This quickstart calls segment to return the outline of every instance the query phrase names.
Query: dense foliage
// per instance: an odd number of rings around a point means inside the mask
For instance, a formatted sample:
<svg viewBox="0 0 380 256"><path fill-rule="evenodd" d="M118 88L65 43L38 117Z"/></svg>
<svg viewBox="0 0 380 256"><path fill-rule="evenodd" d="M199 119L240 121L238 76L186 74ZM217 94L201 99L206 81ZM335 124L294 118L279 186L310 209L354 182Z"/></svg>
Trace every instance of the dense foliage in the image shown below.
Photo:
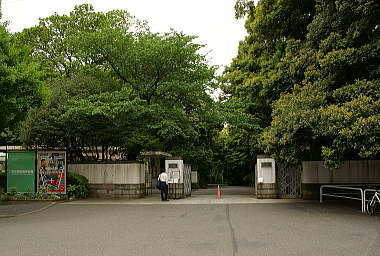
<svg viewBox="0 0 380 256"><path fill-rule="evenodd" d="M316 7L316 16L308 28L307 40L302 44L295 41L293 45L301 48L297 51L289 50L293 59L286 62L291 66L301 67L297 72L303 79L295 85L293 92L282 96L273 106L273 120L271 125L264 135L264 143L267 151L275 153L277 157L292 163L299 161L306 155L321 157L330 168L338 168L344 159L361 158L376 158L380 156L380 68L380 33L379 26L380 4L375 1L318 1ZM299 61L307 58L307 63Z"/></svg>
<svg viewBox="0 0 380 256"><path fill-rule="evenodd" d="M259 151L268 153L288 164L297 164L303 160L324 160L330 168L338 168L344 159L361 158L376 158L380 157L379 102L379 18L380 11L378 2L370 0L340 1L325 0L309 1L285 1L261 0L256 7L250 1L238 1L237 6L240 15L248 14L246 25L249 34L245 40L241 42L238 55L225 73L225 82L224 91L229 102L241 102L246 106L242 111L258 118L261 129L256 133L247 133L257 138L255 145L259 145ZM238 132L242 137L246 131Z"/></svg>
<svg viewBox="0 0 380 256"><path fill-rule="evenodd" d="M159 150L181 156L205 177L210 174L210 182L225 182L235 184L250 183L257 155L266 152L287 165L297 165L303 160L323 160L331 168L338 168L344 159L380 158L380 64L380 2L373 0L262 0L258 1L236 0L236 18L246 18L247 37L240 42L238 54L219 80L215 76L215 68L207 63L207 56L201 54L204 46L195 42L196 37L173 31L152 34L146 22L137 19L125 10L97 12L89 4L77 5L69 15L54 14L40 20L39 24L13 35L8 32L3 24L0 28L0 144L22 142L28 146L38 146L44 148L67 148L70 161L83 161L125 159L136 159L142 150ZM210 95L218 87L223 91L219 102L214 102Z"/></svg>
<svg viewBox="0 0 380 256"><path fill-rule="evenodd" d="M88 182L87 178L81 175L74 173L68 172L67 175L67 194L69 198L74 198L78 199L81 198L86 198L88 195L88 190L89 190L88 186Z"/></svg>
<svg viewBox="0 0 380 256"><path fill-rule="evenodd" d="M271 121L272 103L279 98L281 94L292 90L296 77L291 76L288 67L280 62L286 55L286 47L289 42L296 40L304 40L306 36L307 26L314 17L314 0L301 1L283 1L261 0L256 7L252 1L238 1L236 6L237 16L247 15L246 26L248 34L244 40L240 42L238 55L224 73L221 86L223 92L222 99L229 115L227 128L222 138L228 165L232 177L240 177L240 182L249 179L253 171L257 155L263 153L260 137L264 129L270 125Z"/></svg>
<svg viewBox="0 0 380 256"><path fill-rule="evenodd" d="M104 68L104 57L97 53L91 54L82 51L81 42L85 39L84 34L89 33L94 33L106 30L118 30L126 33L130 31L145 30L145 24L136 19L126 11L122 10L114 10L106 13L100 12L95 12L92 6L87 4L75 6L73 11L68 15L60 15L56 13L46 18L41 18L38 25L24 30L18 34L18 38L21 44L26 44L33 48L32 54L39 63L43 66L44 70L48 76L68 76L79 71L84 72L91 72L91 68Z"/></svg>
<svg viewBox="0 0 380 256"><path fill-rule="evenodd" d="M0 23L0 144L4 144L5 142L12 143L13 139L17 141L19 122L24 119L29 108L39 105L41 101L42 88L41 75L37 65L28 54L28 48L24 46L22 47L17 46L14 36L9 33L4 25Z"/></svg>
<svg viewBox="0 0 380 256"><path fill-rule="evenodd" d="M117 10L105 13L96 13L90 5L79 5L68 15L54 15L40 20L40 24L18 34L18 42L26 44L33 49L31 54L37 62L41 63L46 75L46 83L50 91L43 105L30 111L22 127L22 138L25 144L49 148L56 147L66 147L71 161L130 159L135 159L142 150L160 150L182 156L197 169L202 168L207 171L212 164L212 141L222 126L217 114L219 110L209 94L216 86L215 75L215 67L209 65L206 56L200 53L203 46L194 42L196 37L173 31L162 34L150 32L145 22L137 20L126 12Z"/></svg>

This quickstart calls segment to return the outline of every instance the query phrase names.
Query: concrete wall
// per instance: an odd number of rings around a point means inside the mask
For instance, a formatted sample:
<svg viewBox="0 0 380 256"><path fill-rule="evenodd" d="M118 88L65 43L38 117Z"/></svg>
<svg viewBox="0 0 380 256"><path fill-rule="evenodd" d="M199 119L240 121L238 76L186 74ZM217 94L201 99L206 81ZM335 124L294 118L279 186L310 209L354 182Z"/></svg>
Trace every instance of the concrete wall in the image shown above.
<svg viewBox="0 0 380 256"><path fill-rule="evenodd" d="M347 184L376 183L380 183L380 160L351 160L345 162L340 169L334 170L330 170L325 167L323 161L308 161L302 162L302 189L302 199L319 199L319 189L322 184Z"/></svg>
<svg viewBox="0 0 380 256"><path fill-rule="evenodd" d="M68 171L79 174L84 176L88 179L90 184L140 184L145 183L145 171L143 163L109 163L105 164L101 163L97 164L68 164Z"/></svg>
<svg viewBox="0 0 380 256"><path fill-rule="evenodd" d="M380 183L380 160L352 160L350 161L346 161L340 169L334 170L330 170L325 167L323 161L310 161L302 162L302 183L305 184L333 184L368 183Z"/></svg>
<svg viewBox="0 0 380 256"><path fill-rule="evenodd" d="M95 163L93 164L68 164L68 172L76 173L85 176L89 181L90 196L96 197L131 198L137 198L145 196L145 167L143 163Z"/></svg>

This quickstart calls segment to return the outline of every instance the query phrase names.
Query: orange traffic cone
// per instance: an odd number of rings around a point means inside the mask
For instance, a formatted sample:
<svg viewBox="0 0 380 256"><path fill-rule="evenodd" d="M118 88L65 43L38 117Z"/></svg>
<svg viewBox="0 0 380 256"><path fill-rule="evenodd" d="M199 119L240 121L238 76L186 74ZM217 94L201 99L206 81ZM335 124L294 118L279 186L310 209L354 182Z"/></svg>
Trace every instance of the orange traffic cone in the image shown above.
<svg viewBox="0 0 380 256"><path fill-rule="evenodd" d="M221 194L220 187L218 184L217 195L217 199L221 199Z"/></svg>

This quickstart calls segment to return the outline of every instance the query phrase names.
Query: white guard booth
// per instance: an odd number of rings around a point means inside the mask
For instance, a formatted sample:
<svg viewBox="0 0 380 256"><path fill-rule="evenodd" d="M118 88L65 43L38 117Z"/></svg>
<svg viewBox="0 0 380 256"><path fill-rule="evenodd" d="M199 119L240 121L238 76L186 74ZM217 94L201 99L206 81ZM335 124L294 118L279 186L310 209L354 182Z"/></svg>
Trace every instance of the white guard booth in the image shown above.
<svg viewBox="0 0 380 256"><path fill-rule="evenodd" d="M172 183L183 183L183 181L184 165L183 160L166 160L165 163L165 169L168 175L169 181L167 182Z"/></svg>
<svg viewBox="0 0 380 256"><path fill-rule="evenodd" d="M183 160L175 159L172 160L165 160L165 170L168 175L169 191L169 198L177 199L178 198L183 198L191 195L191 165L184 165Z"/></svg>
<svg viewBox="0 0 380 256"><path fill-rule="evenodd" d="M257 175L258 183L276 183L276 175L275 164L275 160L271 158L258 158L257 161Z"/></svg>
<svg viewBox="0 0 380 256"><path fill-rule="evenodd" d="M277 194L276 171L275 160L267 156L263 155L259 155L257 158L256 173L256 192L257 198L277 198Z"/></svg>

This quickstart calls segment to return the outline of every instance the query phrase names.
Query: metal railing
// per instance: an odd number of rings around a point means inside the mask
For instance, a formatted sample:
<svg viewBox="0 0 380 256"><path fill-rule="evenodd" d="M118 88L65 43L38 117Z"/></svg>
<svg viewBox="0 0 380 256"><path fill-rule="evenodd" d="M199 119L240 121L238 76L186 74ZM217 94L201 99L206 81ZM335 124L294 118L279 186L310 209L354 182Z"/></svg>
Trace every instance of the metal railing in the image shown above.
<svg viewBox="0 0 380 256"><path fill-rule="evenodd" d="M364 195L363 195L364 197L365 209L367 209L367 202L368 204L371 200L372 199L368 199L368 201L366 196L368 192L372 192L374 195L376 192L380 193L380 190L372 189L365 189L364 191Z"/></svg>
<svg viewBox="0 0 380 256"><path fill-rule="evenodd" d="M357 200L361 201L362 211L363 212L365 212L365 205L364 196L364 192L362 188L352 187L346 187L342 185L322 185L320 188L320 203L324 202L323 201L323 196L333 197L349 199L353 200ZM340 194L334 193L323 193L323 189L326 188L332 188L341 190L358 191L360 192L360 198L347 196L348 195L350 195L350 193L338 193Z"/></svg>
<svg viewBox="0 0 380 256"><path fill-rule="evenodd" d="M380 186L379 184L359 184L357 185L322 185L320 188L320 203L324 202L323 201L323 196L328 197L332 197L348 199L361 201L361 209L364 214L366 211L366 202L370 200L366 200L366 194L369 192L376 192L376 190L374 189L363 188L363 187L374 186ZM342 190L343 192L344 193L332 192L327 193L326 190L329 188L337 190ZM349 193L343 191L355 191L361 192L360 193L360 198L351 196L352 195L358 195L358 193ZM323 189L325 189L325 194L323 193Z"/></svg>

